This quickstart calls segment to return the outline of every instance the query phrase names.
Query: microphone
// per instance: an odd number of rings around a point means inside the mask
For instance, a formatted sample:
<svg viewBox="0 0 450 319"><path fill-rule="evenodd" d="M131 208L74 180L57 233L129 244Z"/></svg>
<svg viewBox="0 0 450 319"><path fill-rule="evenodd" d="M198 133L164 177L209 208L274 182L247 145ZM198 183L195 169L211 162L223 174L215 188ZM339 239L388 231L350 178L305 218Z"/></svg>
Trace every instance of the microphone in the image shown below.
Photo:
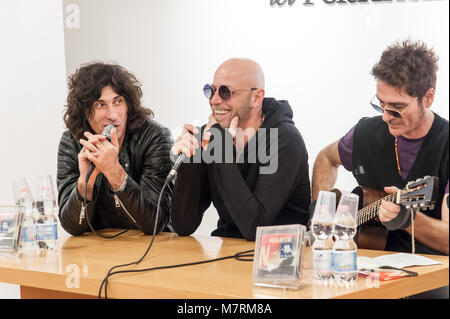
<svg viewBox="0 0 450 319"><path fill-rule="evenodd" d="M175 176L182 162L183 163L188 158L184 153L180 153L177 158L174 164L165 181L166 184L168 184ZM188 131L192 136L193 134L193 133L189 131Z"/></svg>
<svg viewBox="0 0 450 319"><path fill-rule="evenodd" d="M180 153L182 154L179 154L176 160L174 165L168 175L166 179L165 183L169 183L177 173L178 170L182 162L187 159L187 157L184 153Z"/></svg>
<svg viewBox="0 0 450 319"><path fill-rule="evenodd" d="M113 128L116 128L112 125L107 125L102 132L102 135L105 136L109 143L110 141L111 143L111 137L110 133ZM95 167L95 164L91 162L86 175L86 184Z"/></svg>

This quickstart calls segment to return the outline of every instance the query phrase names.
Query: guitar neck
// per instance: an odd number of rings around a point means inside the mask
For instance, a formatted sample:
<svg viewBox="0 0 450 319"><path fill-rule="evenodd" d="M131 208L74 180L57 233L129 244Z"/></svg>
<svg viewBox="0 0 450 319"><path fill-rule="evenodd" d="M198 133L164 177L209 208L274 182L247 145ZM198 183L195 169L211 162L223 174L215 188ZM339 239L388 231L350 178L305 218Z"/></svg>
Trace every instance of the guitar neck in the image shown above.
<svg viewBox="0 0 450 319"><path fill-rule="evenodd" d="M365 223L375 218L378 214L378 210L383 200L395 203L398 195L398 192L396 192L388 195L378 200L363 208L357 212L357 226L360 226Z"/></svg>

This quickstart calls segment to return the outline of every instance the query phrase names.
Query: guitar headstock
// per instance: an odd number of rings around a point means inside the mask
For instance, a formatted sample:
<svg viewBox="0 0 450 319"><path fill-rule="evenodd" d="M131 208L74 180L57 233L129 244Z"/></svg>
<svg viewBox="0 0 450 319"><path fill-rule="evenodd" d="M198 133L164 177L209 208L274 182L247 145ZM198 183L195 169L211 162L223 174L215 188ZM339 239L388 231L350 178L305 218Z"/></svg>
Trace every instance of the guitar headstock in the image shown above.
<svg viewBox="0 0 450 319"><path fill-rule="evenodd" d="M415 181L408 182L405 189L401 191L400 200L399 204L403 205L407 208L415 208L419 207L423 210L430 209L434 209L434 205L436 201L437 197L437 191L439 183L439 178L432 176L425 176L425 177L418 179Z"/></svg>

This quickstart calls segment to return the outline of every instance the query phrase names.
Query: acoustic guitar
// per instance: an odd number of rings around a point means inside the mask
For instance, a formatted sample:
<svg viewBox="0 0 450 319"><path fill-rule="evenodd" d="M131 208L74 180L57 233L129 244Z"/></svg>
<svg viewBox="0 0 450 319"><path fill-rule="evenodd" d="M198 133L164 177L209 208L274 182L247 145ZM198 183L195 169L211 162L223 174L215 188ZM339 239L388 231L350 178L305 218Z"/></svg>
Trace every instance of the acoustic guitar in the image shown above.
<svg viewBox="0 0 450 319"><path fill-rule="evenodd" d="M404 189L391 194L379 190L358 186L351 192L359 196L359 206L356 218L358 229L355 238L358 248L369 249L384 250L385 248L388 230L382 225L378 218L378 211L382 200L405 206L408 209L412 208L422 210L433 209L437 198L437 190L439 183L439 178L431 176L425 176L425 177L409 182ZM336 203L339 203L342 192L337 189L330 190L336 193Z"/></svg>

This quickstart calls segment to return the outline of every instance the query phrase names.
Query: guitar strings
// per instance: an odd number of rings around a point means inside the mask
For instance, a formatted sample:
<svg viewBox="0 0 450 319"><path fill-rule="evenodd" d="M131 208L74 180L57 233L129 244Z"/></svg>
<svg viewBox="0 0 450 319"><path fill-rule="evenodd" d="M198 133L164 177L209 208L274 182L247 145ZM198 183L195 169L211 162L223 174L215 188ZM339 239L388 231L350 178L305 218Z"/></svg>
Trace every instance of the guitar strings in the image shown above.
<svg viewBox="0 0 450 319"><path fill-rule="evenodd" d="M382 200L386 200L389 201L394 202L399 192L402 193L401 189L400 191L389 195L381 199L380 199L358 211L357 220L358 227L359 226L374 217L377 213ZM415 244L414 223L414 215L411 211L411 253L415 255Z"/></svg>
<svg viewBox="0 0 450 319"><path fill-rule="evenodd" d="M377 213L382 200L385 200L393 202L396 198L397 197L397 193L392 193L385 197L376 201L368 206L365 207L359 211L358 218L358 226L373 218Z"/></svg>

